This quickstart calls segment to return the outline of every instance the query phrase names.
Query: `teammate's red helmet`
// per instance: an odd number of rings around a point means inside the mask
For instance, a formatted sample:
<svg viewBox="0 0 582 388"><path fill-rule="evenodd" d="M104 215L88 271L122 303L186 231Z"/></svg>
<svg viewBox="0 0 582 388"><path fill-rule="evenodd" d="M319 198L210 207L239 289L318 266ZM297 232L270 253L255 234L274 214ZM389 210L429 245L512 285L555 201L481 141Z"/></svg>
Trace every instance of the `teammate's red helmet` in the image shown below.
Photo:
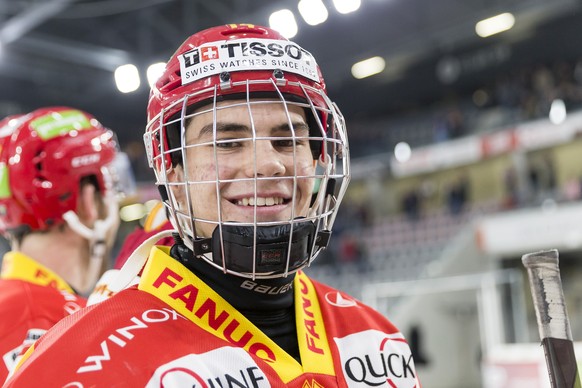
<svg viewBox="0 0 582 388"><path fill-rule="evenodd" d="M105 167L114 160L117 152L117 145L113 132L104 127L92 116L79 110L67 107L50 107L36 110L17 119L15 127L7 128L0 155L0 233L30 230L43 230L63 222L63 213L76 209L81 179L85 177L94 176L99 191L105 193L112 188Z"/></svg>

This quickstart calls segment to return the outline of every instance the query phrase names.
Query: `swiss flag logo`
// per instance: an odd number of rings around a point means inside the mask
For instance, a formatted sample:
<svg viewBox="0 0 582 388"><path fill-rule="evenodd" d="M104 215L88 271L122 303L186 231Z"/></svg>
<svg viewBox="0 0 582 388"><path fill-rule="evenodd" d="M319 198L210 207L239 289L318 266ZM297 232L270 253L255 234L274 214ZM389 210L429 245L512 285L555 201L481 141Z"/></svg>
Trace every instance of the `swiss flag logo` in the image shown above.
<svg viewBox="0 0 582 388"><path fill-rule="evenodd" d="M201 48L200 51L201 61L211 60L216 59L218 59L218 48L215 46L209 46L207 47Z"/></svg>

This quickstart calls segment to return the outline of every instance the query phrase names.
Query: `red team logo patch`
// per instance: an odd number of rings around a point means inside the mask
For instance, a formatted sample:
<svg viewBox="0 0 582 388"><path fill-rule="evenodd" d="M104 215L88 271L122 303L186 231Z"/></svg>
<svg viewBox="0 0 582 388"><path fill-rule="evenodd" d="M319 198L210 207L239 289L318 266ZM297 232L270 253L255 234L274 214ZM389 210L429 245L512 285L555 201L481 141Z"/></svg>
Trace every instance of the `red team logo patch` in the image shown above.
<svg viewBox="0 0 582 388"><path fill-rule="evenodd" d="M357 306L357 302L351 298L343 297L340 293L340 292L335 291L337 292L328 292L325 296L326 301L330 304L337 307L353 307Z"/></svg>

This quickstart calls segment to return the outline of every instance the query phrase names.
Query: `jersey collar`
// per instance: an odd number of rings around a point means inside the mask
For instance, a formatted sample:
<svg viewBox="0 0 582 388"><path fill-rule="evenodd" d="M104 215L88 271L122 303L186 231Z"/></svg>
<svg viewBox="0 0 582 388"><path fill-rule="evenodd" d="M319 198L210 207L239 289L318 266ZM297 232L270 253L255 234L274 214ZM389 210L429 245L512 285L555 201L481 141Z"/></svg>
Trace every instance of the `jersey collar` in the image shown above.
<svg viewBox="0 0 582 388"><path fill-rule="evenodd" d="M5 279L15 279L42 286L49 286L61 291L65 291L74 294L75 292L67 282L54 272L23 253L13 251L5 254L3 258L2 267L0 274L0 278Z"/></svg>
<svg viewBox="0 0 582 388"><path fill-rule="evenodd" d="M298 340L301 358L301 364L288 354L217 293L183 265L169 255L169 247L153 247L142 275L138 288L155 296L165 302L178 312L204 330L217 337L243 348L267 362L286 384L305 373L315 373L335 376L331 352L316 292L310 279L300 271L294 279L294 300Z"/></svg>

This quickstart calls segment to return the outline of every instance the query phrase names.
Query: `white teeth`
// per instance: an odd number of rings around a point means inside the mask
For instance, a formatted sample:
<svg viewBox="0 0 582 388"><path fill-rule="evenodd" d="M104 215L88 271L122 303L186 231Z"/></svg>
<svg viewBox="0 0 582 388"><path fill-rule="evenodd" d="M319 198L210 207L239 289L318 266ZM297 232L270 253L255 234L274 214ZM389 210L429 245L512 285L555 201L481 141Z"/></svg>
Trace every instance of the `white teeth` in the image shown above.
<svg viewBox="0 0 582 388"><path fill-rule="evenodd" d="M284 201L283 198L277 197L256 197L256 206L270 206L283 204ZM254 196L249 198L244 198L237 201L237 205L248 206L255 206L255 200Z"/></svg>

